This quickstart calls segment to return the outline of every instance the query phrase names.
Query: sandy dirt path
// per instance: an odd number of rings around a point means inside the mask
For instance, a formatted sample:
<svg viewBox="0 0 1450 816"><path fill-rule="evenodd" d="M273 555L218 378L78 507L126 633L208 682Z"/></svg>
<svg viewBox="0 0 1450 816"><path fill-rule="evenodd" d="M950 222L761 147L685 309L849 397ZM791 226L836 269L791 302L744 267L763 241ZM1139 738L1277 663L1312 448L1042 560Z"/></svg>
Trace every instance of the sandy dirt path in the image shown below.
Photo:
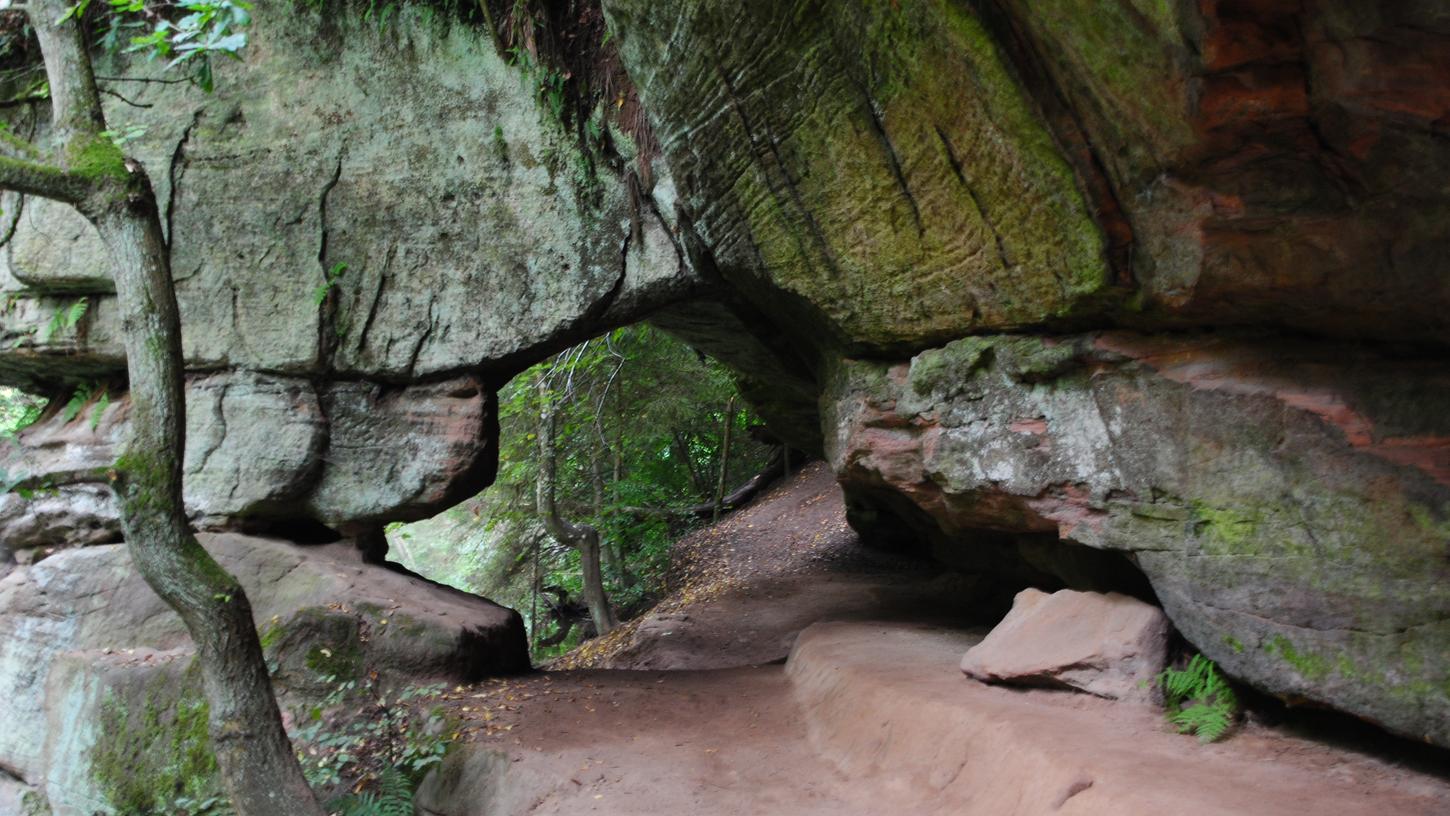
<svg viewBox="0 0 1450 816"><path fill-rule="evenodd" d="M967 585L914 562L861 551L845 522L839 494L825 469L816 465L722 523L682 541L675 593L651 614L569 656L551 671L454 690L445 701L460 720L464 744L420 791L421 812L435 816L512 816L516 814L834 814L969 814L973 816L1247 814L1270 816L1445 816L1450 810L1444 755L1394 743L1377 753L1250 723L1222 744L1206 746L1172 732L1156 710L1075 693L990 687L964 678L956 666L961 653L986 631L960 621Z"/></svg>

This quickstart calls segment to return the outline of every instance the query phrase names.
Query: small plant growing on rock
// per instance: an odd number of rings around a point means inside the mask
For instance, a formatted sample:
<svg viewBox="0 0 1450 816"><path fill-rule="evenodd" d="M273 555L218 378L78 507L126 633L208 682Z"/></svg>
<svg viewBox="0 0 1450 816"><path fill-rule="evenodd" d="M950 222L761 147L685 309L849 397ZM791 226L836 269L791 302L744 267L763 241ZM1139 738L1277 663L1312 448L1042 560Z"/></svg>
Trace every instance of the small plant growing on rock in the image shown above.
<svg viewBox="0 0 1450 816"><path fill-rule="evenodd" d="M1195 734L1203 744L1219 740L1230 730L1238 714L1238 701L1234 692L1213 661L1199 654L1193 656L1183 669L1167 668L1157 676L1156 681L1163 693L1168 721L1176 727L1180 733Z"/></svg>

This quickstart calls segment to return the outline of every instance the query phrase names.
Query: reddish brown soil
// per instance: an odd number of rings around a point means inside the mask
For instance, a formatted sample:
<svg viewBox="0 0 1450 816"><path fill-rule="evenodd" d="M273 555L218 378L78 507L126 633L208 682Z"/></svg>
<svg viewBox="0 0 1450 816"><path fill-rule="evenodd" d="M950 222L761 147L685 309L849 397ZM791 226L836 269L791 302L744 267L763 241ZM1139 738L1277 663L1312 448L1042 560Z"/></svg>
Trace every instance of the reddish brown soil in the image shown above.
<svg viewBox="0 0 1450 816"><path fill-rule="evenodd" d="M960 585L937 579L913 563L861 553L844 522L839 493L822 467L805 472L746 510L685 542L678 591L647 619L570 657L572 664L668 666L676 670L561 670L455 690L446 702L460 718L464 745L420 792L421 813L437 816L511 816L515 814L971 814L975 816L1225 814L1420 816L1450 813L1450 782L1424 768L1251 725L1223 743L1206 746L1172 732L1155 709L1072 693L990 687L964 678L956 666L961 654L982 632L943 626L940 619L961 602ZM912 598L926 597L933 623L904 622ZM784 655L809 623L831 618L856 621L808 626L787 666L761 665Z"/></svg>
<svg viewBox="0 0 1450 816"><path fill-rule="evenodd" d="M941 574L939 566L863 548L856 533L847 525L840 491L828 466L815 462L726 519L680 541L675 548L671 595L647 614L555 661L549 668L706 669L759 665L786 659L798 632L818 620L869 619L962 620L972 597L962 578Z"/></svg>

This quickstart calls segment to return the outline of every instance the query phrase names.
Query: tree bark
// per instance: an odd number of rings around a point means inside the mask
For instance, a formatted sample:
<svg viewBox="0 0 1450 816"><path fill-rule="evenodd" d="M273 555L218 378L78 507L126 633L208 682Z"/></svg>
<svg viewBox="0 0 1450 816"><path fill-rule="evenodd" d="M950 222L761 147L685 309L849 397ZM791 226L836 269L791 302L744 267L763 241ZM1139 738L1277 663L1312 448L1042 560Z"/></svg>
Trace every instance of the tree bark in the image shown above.
<svg viewBox="0 0 1450 816"><path fill-rule="evenodd" d="M686 468L686 472L697 495L704 499L709 497L704 479L696 469L690 449L689 441L680 431L674 431L673 436L673 443L676 455L682 462Z"/></svg>
<svg viewBox="0 0 1450 816"><path fill-rule="evenodd" d="M31 21L43 52L53 102L53 130L61 146L59 175L66 180L55 189L28 191L71 203L95 225L112 258L132 402L128 438L109 476L117 496L128 551L148 585L181 617L195 643L209 707L209 728L223 783L239 816L322 816L323 812L306 782L282 725L247 597L240 584L203 549L190 530L182 502L182 453L184 449L184 377L179 316L165 242L150 181L137 163L126 161L103 134L105 124L82 28L74 17L63 22L68 0L32 0ZM75 197L76 184L84 185L84 195Z"/></svg>
<svg viewBox="0 0 1450 816"><path fill-rule="evenodd" d="M537 509L547 531L562 545L576 549L580 555L583 586L583 595L598 635L605 635L618 624L604 588L600 563L600 536L596 529L586 524L575 524L563 518L558 509L556 498L557 467L556 414L554 407L548 403L549 393L542 382L539 389L543 404L538 436L540 453L536 486Z"/></svg>
<svg viewBox="0 0 1450 816"><path fill-rule="evenodd" d="M736 397L732 394L728 400L725 415L720 452L720 461L717 482L714 497L714 507L712 518L713 522L718 522L722 507L728 473L728 467L733 428L735 417L735 405Z"/></svg>

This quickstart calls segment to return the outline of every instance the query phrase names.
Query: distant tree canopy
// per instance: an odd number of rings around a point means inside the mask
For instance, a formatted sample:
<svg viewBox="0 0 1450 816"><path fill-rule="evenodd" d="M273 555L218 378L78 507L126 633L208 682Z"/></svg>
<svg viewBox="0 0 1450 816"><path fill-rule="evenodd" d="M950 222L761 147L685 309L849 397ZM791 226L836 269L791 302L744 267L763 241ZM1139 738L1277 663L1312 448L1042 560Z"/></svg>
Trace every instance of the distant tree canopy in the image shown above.
<svg viewBox="0 0 1450 816"><path fill-rule="evenodd" d="M658 594L666 577L670 541L709 518L708 509L718 495L723 457L726 492L765 469L776 450L750 431L759 421L737 397L735 383L724 367L647 324L620 329L567 350L517 376L500 392L500 469L496 483L482 494L435 520L392 530L402 557L421 570L516 608L531 619L547 620L547 605L558 601L558 590L535 599L536 589L555 587L576 598L582 593L578 553L545 535L534 499L540 459L538 440L540 417L547 406L556 412L555 458L557 502L562 515L600 531L604 550L605 582L614 605L626 617ZM731 429L729 451L724 451L727 420ZM534 579L535 554L539 559L537 584Z"/></svg>
<svg viewBox="0 0 1450 816"><path fill-rule="evenodd" d="M11 438L22 429L38 419L47 401L12 388L0 387L0 440L6 440Z"/></svg>

